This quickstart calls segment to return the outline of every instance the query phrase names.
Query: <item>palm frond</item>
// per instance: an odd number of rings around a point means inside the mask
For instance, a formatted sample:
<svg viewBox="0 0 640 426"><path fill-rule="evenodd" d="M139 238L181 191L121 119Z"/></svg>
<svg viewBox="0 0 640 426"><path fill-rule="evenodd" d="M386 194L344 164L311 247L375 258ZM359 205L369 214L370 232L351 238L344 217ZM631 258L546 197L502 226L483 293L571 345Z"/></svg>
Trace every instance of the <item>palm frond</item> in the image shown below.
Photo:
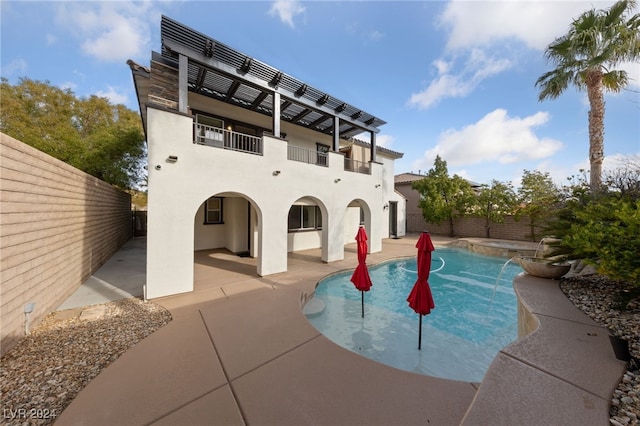
<svg viewBox="0 0 640 426"><path fill-rule="evenodd" d="M617 93L621 91L628 83L628 73L623 70L613 70L603 74L602 82L604 87L609 91Z"/></svg>

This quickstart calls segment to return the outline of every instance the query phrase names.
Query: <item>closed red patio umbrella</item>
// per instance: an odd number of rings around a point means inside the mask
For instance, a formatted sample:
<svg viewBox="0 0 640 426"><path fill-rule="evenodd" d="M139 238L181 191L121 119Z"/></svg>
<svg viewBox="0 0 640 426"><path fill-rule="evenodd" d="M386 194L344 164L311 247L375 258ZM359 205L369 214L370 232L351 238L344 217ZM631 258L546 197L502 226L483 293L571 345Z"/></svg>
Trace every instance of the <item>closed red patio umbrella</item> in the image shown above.
<svg viewBox="0 0 640 426"><path fill-rule="evenodd" d="M434 247L428 232L423 231L416 245L417 250L417 269L418 277L407 299L409 305L420 317L418 349L421 350L422 326L422 316L430 313L435 306L431 290L428 281L430 272L432 253Z"/></svg>
<svg viewBox="0 0 640 426"><path fill-rule="evenodd" d="M364 227L361 225L355 238L357 242L357 252L358 264L350 280L361 293L362 314L362 318L364 318L364 292L370 290L372 284L366 264L366 258L368 250L367 235Z"/></svg>

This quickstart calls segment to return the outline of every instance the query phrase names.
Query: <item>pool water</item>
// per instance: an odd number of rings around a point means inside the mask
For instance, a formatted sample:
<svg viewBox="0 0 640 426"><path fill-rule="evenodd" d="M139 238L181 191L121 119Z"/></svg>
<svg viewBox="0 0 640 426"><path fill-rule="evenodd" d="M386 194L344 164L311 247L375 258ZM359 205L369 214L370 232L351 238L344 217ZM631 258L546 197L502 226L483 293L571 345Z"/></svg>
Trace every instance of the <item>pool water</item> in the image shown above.
<svg viewBox="0 0 640 426"><path fill-rule="evenodd" d="M520 267L507 259L479 255L463 249L435 249L432 255L432 265L429 280L436 306L430 314L422 317L422 349L418 351L418 334L420 317L408 305L406 299L417 279L415 258L387 262L368 269L374 286L364 294L365 318L361 318L361 294L350 281L352 271L331 276L320 282L314 295L325 303L325 309L321 314L307 317L312 325L328 338L343 347L378 362L410 372L461 381L480 382L493 359L502 348L517 338L517 306L512 284L513 277L522 271Z"/></svg>

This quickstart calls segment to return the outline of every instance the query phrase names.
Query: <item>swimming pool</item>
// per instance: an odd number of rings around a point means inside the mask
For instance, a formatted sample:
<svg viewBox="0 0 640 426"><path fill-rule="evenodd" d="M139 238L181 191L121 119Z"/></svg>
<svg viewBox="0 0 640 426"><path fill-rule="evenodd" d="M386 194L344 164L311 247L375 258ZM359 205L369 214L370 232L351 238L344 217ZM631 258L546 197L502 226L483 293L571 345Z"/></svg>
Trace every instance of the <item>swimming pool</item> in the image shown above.
<svg viewBox="0 0 640 426"><path fill-rule="evenodd" d="M328 338L343 347L373 360L404 370L437 377L479 383L499 350L517 338L517 306L511 280L522 270L518 265L505 259L481 255L461 249L446 248L433 251L432 271L429 280L436 306L429 315L423 317L422 350L417 349L419 317L408 305L406 299L417 277L415 258L388 262L369 268L373 286L369 292L365 292L365 317L361 318L361 294L350 281L351 271L330 276L318 284L315 294L325 305L324 312L307 318L311 324Z"/></svg>

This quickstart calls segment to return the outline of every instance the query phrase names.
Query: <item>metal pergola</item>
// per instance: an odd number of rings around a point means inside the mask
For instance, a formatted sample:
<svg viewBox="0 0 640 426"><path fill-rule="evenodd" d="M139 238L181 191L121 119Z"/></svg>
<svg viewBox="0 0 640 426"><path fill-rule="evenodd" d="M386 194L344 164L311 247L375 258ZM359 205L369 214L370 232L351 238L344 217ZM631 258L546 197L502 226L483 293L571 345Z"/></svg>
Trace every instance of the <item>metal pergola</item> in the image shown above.
<svg viewBox="0 0 640 426"><path fill-rule="evenodd" d="M381 125L387 122L286 74L262 62L237 51L164 15L161 22L162 49L161 54L163 61L179 68L181 59L186 58L186 84L189 91L203 95L253 111L274 117L274 97L279 100L279 115L281 120L333 136L337 118L339 137L347 139L365 132L370 132L373 140Z"/></svg>

